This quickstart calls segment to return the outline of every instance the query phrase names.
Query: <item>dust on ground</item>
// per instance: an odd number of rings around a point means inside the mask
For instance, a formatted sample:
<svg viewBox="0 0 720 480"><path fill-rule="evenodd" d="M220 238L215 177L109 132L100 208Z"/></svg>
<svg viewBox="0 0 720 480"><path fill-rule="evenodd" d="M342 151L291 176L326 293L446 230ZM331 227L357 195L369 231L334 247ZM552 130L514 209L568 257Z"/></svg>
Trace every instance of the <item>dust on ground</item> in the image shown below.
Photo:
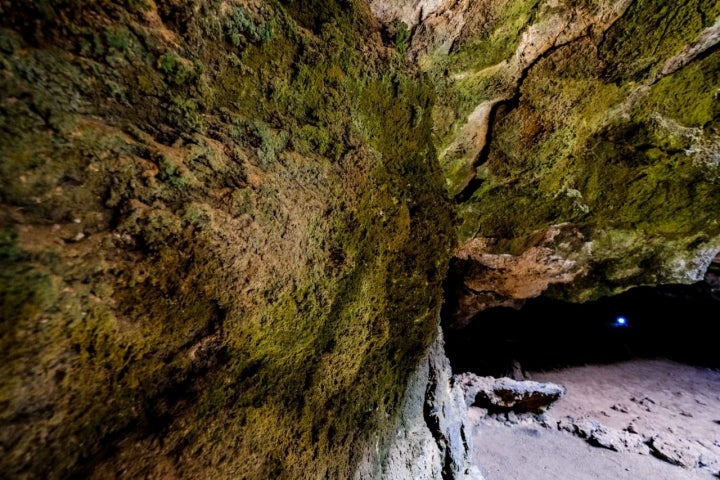
<svg viewBox="0 0 720 480"><path fill-rule="evenodd" d="M720 371L690 366L662 359L651 360L638 360L606 365L591 365L531 374L533 381L558 383L566 387L567 393L547 411L541 421L513 417L505 423L471 410L473 418L474 461L487 480L613 479L628 480L707 480L720 478ZM607 431L642 439L652 445L654 439L657 449L650 448L644 443L638 448L620 448L616 451L591 445L578 436L558 427L559 423L567 427L569 417L576 424L589 423L600 426ZM668 463L686 463L685 467ZM669 458L661 460L664 452Z"/></svg>

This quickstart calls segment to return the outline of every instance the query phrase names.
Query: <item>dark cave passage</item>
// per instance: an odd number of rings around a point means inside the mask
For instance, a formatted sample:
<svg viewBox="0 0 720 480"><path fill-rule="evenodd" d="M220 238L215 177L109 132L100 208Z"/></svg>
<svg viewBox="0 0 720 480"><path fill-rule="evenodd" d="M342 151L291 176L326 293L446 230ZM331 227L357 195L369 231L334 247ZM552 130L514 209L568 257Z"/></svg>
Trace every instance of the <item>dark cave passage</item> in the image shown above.
<svg viewBox="0 0 720 480"><path fill-rule="evenodd" d="M502 307L487 310L475 316L467 327L459 329L444 328L446 350L454 373L473 372L479 375L511 376L518 363L524 371L536 371L597 363L608 363L639 358L664 358L695 365L716 368L720 367L720 347L715 333L720 311L720 297L716 284L707 280L691 285L666 285L655 287L639 287L619 295L583 304L576 304L541 298L529 300L521 310Z"/></svg>

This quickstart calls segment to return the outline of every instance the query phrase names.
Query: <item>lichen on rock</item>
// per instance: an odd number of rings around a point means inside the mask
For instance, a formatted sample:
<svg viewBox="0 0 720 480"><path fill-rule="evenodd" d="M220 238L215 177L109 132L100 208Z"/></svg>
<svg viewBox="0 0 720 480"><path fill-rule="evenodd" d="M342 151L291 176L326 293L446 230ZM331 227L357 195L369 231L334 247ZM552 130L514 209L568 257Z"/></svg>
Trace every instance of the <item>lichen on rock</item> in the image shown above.
<svg viewBox="0 0 720 480"><path fill-rule="evenodd" d="M408 377L435 338L446 259L454 242L451 208L445 197L430 135L434 93L429 83L408 71L393 45L383 45L379 27L362 2L273 2L65 1L20 6L9 1L0 5L0 137L1 312L0 469L13 478L120 477L351 478L366 448L378 448L379 462L395 424Z"/></svg>
<svg viewBox="0 0 720 480"><path fill-rule="evenodd" d="M536 247L537 238L559 225L567 225L585 239L570 250L558 243L548 255L575 264L574 281L553 282L536 275L537 293L579 301L615 293L636 285L699 281L720 244L715 205L719 201L716 164L718 147L717 54L719 6L697 1L683 6L668 2L607 1L591 2L526 1L446 3L444 15L462 25L433 23L429 16L427 30L420 24L410 42L408 55L426 59L420 64L434 80L439 94L434 109L436 139L448 191L455 199L461 219L459 263L471 242L488 239L490 247L479 255L520 255ZM490 282L468 277L463 288L482 292L476 306L513 303ZM424 33L432 27L434 37L453 37L452 47L446 53Z"/></svg>
<svg viewBox="0 0 720 480"><path fill-rule="evenodd" d="M461 422L441 410L458 399L443 394L412 403L426 380L439 392L451 382L438 350L437 325L448 261L455 249L456 298L447 301L463 321L492 304L512 305L536 294L581 301L637 285L698 280L720 249L719 200L718 5L705 2L603 0L403 1L358 0L304 1L50 0L32 3L0 2L0 469L10 477L339 478L387 473L412 450L392 442L393 434L417 427L421 445L442 461L441 476L463 476Z"/></svg>

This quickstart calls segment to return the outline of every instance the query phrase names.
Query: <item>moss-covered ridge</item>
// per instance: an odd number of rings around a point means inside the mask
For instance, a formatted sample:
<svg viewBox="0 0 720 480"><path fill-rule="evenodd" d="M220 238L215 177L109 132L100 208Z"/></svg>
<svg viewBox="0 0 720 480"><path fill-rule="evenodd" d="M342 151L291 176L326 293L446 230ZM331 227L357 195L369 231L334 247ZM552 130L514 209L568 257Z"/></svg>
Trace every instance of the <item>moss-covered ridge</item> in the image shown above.
<svg viewBox="0 0 720 480"><path fill-rule="evenodd" d="M638 1L567 2L551 7L549 2L516 1L501 16L488 9L487 29L467 29L447 57L434 58L428 69L438 79L439 93L434 112L439 145L442 149L456 140L473 109L494 98L501 99L494 106L487 145L469 172L461 150L457 162L449 155L444 166L451 193L456 195L462 220L460 238L493 237L499 253L521 253L550 225L570 223L580 229L587 244L570 258L586 265L587 279L564 287L565 293L582 298L608 293L636 284L695 280L718 246L717 206L720 199L717 154L720 143L720 104L716 95L719 83L720 59L717 48L707 41L707 31L717 27L720 5L699 1L682 3ZM585 14L599 23L588 23L576 38L554 44L518 77L508 70L523 49L507 50L506 45L521 45L533 29L540 30L550 17L565 18L568 25ZM506 95L508 77L519 81L516 95ZM513 42L492 42L493 36L509 34ZM602 15L603 9L616 16ZM468 171L474 182L468 184Z"/></svg>
<svg viewBox="0 0 720 480"><path fill-rule="evenodd" d="M29 478L169 476L175 478L349 478L366 445L377 445L380 462L385 436L392 427L406 378L434 335L446 259L453 242L450 207L446 202L431 140L432 86L407 74L393 45L385 46L361 2L186 2L129 0L125 2L61 0L0 7L0 312L0 422L1 470L12 477Z"/></svg>

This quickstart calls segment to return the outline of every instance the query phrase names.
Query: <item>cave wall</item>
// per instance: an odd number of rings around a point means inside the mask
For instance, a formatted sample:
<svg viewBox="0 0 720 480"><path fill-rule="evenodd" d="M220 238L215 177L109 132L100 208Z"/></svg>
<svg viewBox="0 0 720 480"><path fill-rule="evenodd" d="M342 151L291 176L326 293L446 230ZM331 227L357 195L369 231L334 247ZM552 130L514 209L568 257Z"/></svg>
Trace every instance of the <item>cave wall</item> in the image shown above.
<svg viewBox="0 0 720 480"><path fill-rule="evenodd" d="M30 2L0 1L0 469L12 478L120 477L219 478L470 478L460 403L454 396L436 327L449 257L447 318L461 326L480 310L542 295L578 302L638 285L699 280L720 247L718 200L720 5L702 1L636 0L367 0L298 1L52 0Z"/></svg>
<svg viewBox="0 0 720 480"><path fill-rule="evenodd" d="M432 84L408 72L393 41L386 44L366 5L358 1L255 1L51 0L40 2L0 1L0 471L9 478L351 478L361 462L382 463L399 420L407 382L436 338L442 281L455 236L431 136Z"/></svg>
<svg viewBox="0 0 720 480"><path fill-rule="evenodd" d="M580 302L616 293L633 286L700 281L720 245L717 207L720 194L720 104L716 90L720 84L720 4L698 0L680 3L662 0L428 1L372 2L376 14L389 24L406 22L411 34L405 56L433 78L438 97L433 110L436 143L449 194L453 197L462 221L459 231L461 244L453 264L455 303L449 310L456 322L463 323L476 312L495 305L517 305L522 299L543 295Z"/></svg>
<svg viewBox="0 0 720 480"><path fill-rule="evenodd" d="M384 479L404 479L483 480L482 475L477 465L473 465L473 446L472 425L468 416L468 406L463 385L454 382L450 361L447 356L443 332L439 330L436 339L409 379L399 413L400 419L389 443L385 458L378 463L376 451L368 450L356 471L355 480Z"/></svg>

